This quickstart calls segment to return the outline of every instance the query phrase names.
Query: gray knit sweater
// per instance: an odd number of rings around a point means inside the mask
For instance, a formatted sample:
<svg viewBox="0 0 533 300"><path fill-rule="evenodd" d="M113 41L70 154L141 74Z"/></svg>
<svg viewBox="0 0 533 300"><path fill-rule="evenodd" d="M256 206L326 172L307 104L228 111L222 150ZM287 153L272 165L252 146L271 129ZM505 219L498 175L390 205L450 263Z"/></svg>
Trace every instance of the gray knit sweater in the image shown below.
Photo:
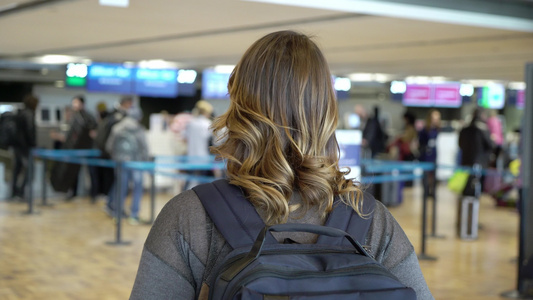
<svg viewBox="0 0 533 300"><path fill-rule="evenodd" d="M137 275L130 299L207 299L208 291L207 283L211 281L212 270L221 263L224 257L232 250L223 237L215 227L203 207L198 197L192 190L180 194L167 203L158 216L145 243ZM394 274L401 282L415 290L419 300L433 299L420 269L414 249L404 232L390 213L380 202L376 201L376 205L372 222L365 241L374 257ZM325 222L318 217L317 211L310 209L304 217L296 211L291 214L289 222L320 224ZM301 243L312 243L316 241L316 235L305 233L278 233L275 238L282 240L287 237ZM297 195L291 200L291 204L300 201ZM258 212L264 220L264 213Z"/></svg>

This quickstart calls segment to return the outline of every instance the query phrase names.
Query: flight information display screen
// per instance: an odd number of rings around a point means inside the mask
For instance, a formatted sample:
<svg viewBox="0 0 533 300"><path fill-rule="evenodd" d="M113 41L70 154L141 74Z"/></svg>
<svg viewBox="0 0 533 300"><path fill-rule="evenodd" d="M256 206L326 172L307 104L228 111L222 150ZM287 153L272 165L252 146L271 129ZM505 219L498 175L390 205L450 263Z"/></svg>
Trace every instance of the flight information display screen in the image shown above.
<svg viewBox="0 0 533 300"><path fill-rule="evenodd" d="M505 104L505 88L503 84L491 84L478 89L478 106L489 109L502 109Z"/></svg>
<svg viewBox="0 0 533 300"><path fill-rule="evenodd" d="M230 75L230 73L224 73L216 72L212 70L204 70L202 77L202 99L229 99L229 96L227 87Z"/></svg>
<svg viewBox="0 0 533 300"><path fill-rule="evenodd" d="M164 70L160 69L146 69L140 68L135 70L135 76L134 93L140 96L156 97L169 98L175 98L178 94L177 70L168 69Z"/></svg>
<svg viewBox="0 0 533 300"><path fill-rule="evenodd" d="M126 67L121 64L99 63L94 63L89 66L87 80L87 90L94 92L106 92L122 94L133 94L133 87L134 73L135 69Z"/></svg>

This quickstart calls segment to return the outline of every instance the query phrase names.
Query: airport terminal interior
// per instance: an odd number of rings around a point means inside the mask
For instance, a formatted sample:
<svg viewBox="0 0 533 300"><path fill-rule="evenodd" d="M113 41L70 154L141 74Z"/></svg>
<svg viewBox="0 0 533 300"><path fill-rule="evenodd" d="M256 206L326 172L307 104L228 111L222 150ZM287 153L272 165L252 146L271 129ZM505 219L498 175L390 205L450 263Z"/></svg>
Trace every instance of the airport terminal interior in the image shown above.
<svg viewBox="0 0 533 300"><path fill-rule="evenodd" d="M218 142L209 130L205 140L190 132L193 122L210 122L230 108L227 80L249 45L272 31L291 30L310 35L323 52L330 68L338 109L336 137L339 147L339 165L388 208L414 247L424 277L434 299L533 299L533 271L529 261L533 253L532 191L533 141L533 0L475 0L453 1L396 0L341 0L315 1L293 0L152 0L0 0L0 299L129 299L144 245L154 220L170 199L193 186L225 177L225 161L215 160L208 147ZM486 163L464 164L465 154L476 140L462 138L464 130L480 123L487 136ZM15 145L23 134L18 126L12 139L8 120L18 120L33 106L30 123L35 124L34 146ZM129 115L143 141L128 149L122 124L117 118ZM120 192L126 194L126 202L115 201Z"/></svg>

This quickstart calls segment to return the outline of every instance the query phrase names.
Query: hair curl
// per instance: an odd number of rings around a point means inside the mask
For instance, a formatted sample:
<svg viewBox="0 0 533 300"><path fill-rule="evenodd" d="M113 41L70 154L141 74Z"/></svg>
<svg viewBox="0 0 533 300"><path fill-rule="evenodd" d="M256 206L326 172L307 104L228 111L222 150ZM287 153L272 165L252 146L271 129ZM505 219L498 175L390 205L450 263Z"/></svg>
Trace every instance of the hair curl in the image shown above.
<svg viewBox="0 0 533 300"><path fill-rule="evenodd" d="M230 76L228 87L231 103L228 111L215 120L213 128L222 143L211 150L219 157L226 159L228 176L232 184L242 187L250 201L256 206L265 210L268 224L285 223L290 212L300 208L289 204L293 191L297 190L302 199L304 214L310 207L317 207L324 217L332 210L335 195L362 215L362 193L357 183L344 177L348 173L340 171L338 164L339 148L335 137L338 115L335 95L332 85L332 78L326 61L318 46L305 35L291 31L282 31L269 34L255 42L245 53Z"/></svg>

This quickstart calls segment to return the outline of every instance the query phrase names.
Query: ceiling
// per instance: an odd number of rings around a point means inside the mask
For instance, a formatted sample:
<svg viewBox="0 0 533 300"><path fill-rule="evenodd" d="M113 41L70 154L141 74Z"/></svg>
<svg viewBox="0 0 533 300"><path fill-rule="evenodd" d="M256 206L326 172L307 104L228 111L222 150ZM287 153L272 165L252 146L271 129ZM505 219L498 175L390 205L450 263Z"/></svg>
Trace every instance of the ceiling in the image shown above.
<svg viewBox="0 0 533 300"><path fill-rule="evenodd" d="M72 55L87 58L94 61L117 62L159 59L177 62L180 67L200 69L220 64L235 64L250 44L267 33L278 30L293 29L312 35L323 50L334 74L341 76L353 73L376 73L389 74L398 79L408 76L443 76L454 80L469 79L486 79L508 81L524 81L524 64L533 61L533 32L487 28L319 9L232 0L131 0L128 8L100 6L97 0L44 1L52 3L3 15L1 11L13 0L0 0L0 72L16 74L17 69L36 68L27 61L34 56L50 54ZM522 1L530 6L530 0Z"/></svg>

